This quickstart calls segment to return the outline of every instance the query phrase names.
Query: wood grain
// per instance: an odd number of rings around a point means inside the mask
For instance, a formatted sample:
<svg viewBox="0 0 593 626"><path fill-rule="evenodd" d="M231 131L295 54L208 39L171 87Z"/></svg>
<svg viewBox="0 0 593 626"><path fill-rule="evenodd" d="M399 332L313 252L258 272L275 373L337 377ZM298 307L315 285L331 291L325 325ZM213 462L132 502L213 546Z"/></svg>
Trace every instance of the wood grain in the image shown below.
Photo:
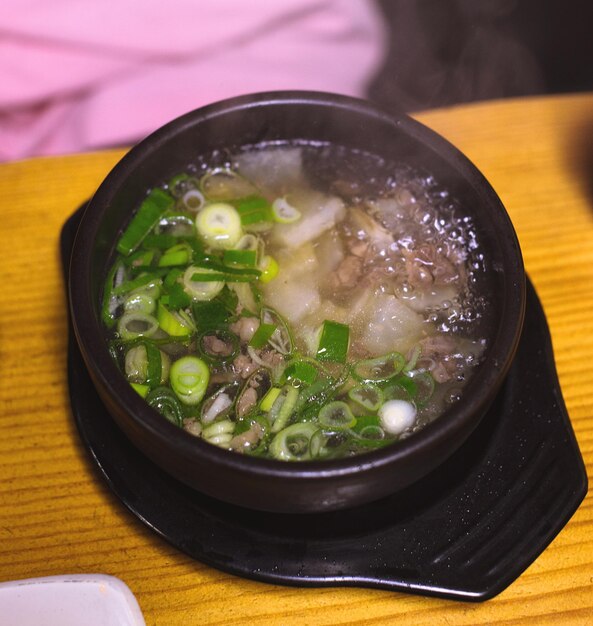
<svg viewBox="0 0 593 626"><path fill-rule="evenodd" d="M110 493L87 459L70 416L66 374L66 304L59 263L58 238L62 223L81 202L90 196L123 151L107 152L9 163L0 166L2 285L0 315L0 581L56 574L100 572L121 577L137 596L148 625L170 626L193 624L381 624L442 625L589 624L593 622L593 507L589 496L553 543L514 584L490 602L473 605L373 590L340 588L304 589L262 584L225 574L190 559L159 539L128 513ZM467 154L489 179L511 215L521 242L527 270L542 301L549 322L563 394L590 477L593 466L593 267L593 95L581 95L493 102L420 113L417 118L442 134Z"/></svg>

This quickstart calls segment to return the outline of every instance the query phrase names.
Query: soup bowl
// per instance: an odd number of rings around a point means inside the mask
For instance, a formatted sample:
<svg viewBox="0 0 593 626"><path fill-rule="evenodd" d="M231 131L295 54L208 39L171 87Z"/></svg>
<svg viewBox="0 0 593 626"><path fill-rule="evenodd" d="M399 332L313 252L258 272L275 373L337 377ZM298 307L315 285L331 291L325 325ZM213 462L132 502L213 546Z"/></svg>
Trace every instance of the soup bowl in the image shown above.
<svg viewBox="0 0 593 626"><path fill-rule="evenodd" d="M279 513L316 513L356 506L385 497L419 480L450 457L477 427L501 386L513 358L521 332L525 303L525 278L520 248L511 222L501 202L485 178L465 156L443 138L403 113L384 111L363 100L318 92L270 92L239 97L203 107L170 122L133 147L106 177L85 210L75 239L70 266L69 295L75 336L88 371L108 413L134 445L165 471L202 494L239 506ZM289 462L259 458L222 449L188 433L163 418L134 391L110 355L100 313L104 280L113 259L116 242L148 189L180 171L198 155L237 146L295 140L306 142L328 142L362 150L430 172L472 215L485 254L492 308L491 323L485 355L464 389L462 397L435 420L405 440L360 455L339 459Z"/></svg>

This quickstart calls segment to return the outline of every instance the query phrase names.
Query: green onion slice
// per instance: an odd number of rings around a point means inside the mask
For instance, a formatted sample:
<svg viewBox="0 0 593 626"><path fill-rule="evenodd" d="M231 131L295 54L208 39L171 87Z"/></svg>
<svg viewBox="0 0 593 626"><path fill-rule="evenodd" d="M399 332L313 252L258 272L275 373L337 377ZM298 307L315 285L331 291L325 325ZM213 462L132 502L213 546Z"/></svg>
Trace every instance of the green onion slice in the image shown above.
<svg viewBox="0 0 593 626"><path fill-rule="evenodd" d="M232 248L236 245L243 235L240 216L236 209L230 204L220 202L208 205L197 214L196 221L196 226L198 233L202 238L206 244L216 249L225 249Z"/></svg>
<svg viewBox="0 0 593 626"><path fill-rule="evenodd" d="M171 365L170 372L170 382L174 392L181 402L188 405L197 405L202 400L207 388L210 376L210 372L206 363L197 357L193 356L186 356L180 358Z"/></svg>
<svg viewBox="0 0 593 626"><path fill-rule="evenodd" d="M223 328L217 329L210 329L204 332L198 337L197 346L198 351L204 360L211 363L217 363L222 364L230 362L236 357L240 350L240 341L239 337L227 329Z"/></svg>
<svg viewBox="0 0 593 626"><path fill-rule="evenodd" d="M296 386L309 385L313 384L322 373L318 363L311 359L305 357L295 359L289 362L284 370L282 378Z"/></svg>
<svg viewBox="0 0 593 626"><path fill-rule="evenodd" d="M276 459L290 461L297 461L308 460L312 458L311 441L314 435L319 429L316 425L310 422L294 423L276 434L270 445L269 449L272 456Z"/></svg>
<svg viewBox="0 0 593 626"><path fill-rule="evenodd" d="M354 364L352 368L352 374L355 379L364 383L385 382L391 379L401 371L405 364L405 358L400 353L392 352L376 358L361 360Z"/></svg>
<svg viewBox="0 0 593 626"><path fill-rule="evenodd" d="M108 328L112 328L116 322L116 312L119 302L116 294L114 293L115 289L114 283L118 275L123 269L121 260L117 260L112 266L109 271L104 284L103 296L101 314L102 321Z"/></svg>
<svg viewBox="0 0 593 626"><path fill-rule="evenodd" d="M261 323L276 326L276 329L268 340L268 342L278 353L285 355L292 353L294 343L288 325L285 321L275 310L268 307L263 307L260 315Z"/></svg>
<svg viewBox="0 0 593 626"><path fill-rule="evenodd" d="M224 286L224 277L222 277L214 270L198 268L197 266L191 265L185 271L182 279L185 291L193 300L200 301L207 301L211 300L221 292Z"/></svg>
<svg viewBox="0 0 593 626"><path fill-rule="evenodd" d="M298 389L290 385L287 385L282 388L280 393L274 402L269 413L269 418L272 424L271 430L275 433L283 429L287 424L295 408L298 399L299 393Z"/></svg>
<svg viewBox="0 0 593 626"><path fill-rule="evenodd" d="M301 218L301 212L287 201L286 197L280 197L275 199L272 205L272 210L274 221L284 224L294 223Z"/></svg>
<svg viewBox="0 0 593 626"><path fill-rule="evenodd" d="M204 195L211 200L223 201L250 196L257 192L255 186L245 178L232 170L224 168L219 168L210 171L205 174L200 181L200 188Z"/></svg>
<svg viewBox="0 0 593 626"><path fill-rule="evenodd" d="M257 249L229 249L224 251L223 256L223 262L228 265L235 265L254 268L257 266Z"/></svg>
<svg viewBox="0 0 593 626"><path fill-rule="evenodd" d="M318 360L345 363L347 357L349 344L349 327L341 323L329 320L325 320L322 327L319 343L316 356Z"/></svg>
<svg viewBox="0 0 593 626"><path fill-rule="evenodd" d="M249 343L250 346L256 349L263 348L268 342L278 327L274 324L260 323Z"/></svg>
<svg viewBox="0 0 593 626"><path fill-rule="evenodd" d="M319 423L329 428L352 428L356 423L356 419L347 403L340 401L334 401L323 407L319 413Z"/></svg>
<svg viewBox="0 0 593 626"><path fill-rule="evenodd" d="M423 406L433 395L435 387L435 380L429 372L415 371L408 374L405 376L410 377L416 388L416 392L414 396L414 403L419 407ZM399 380L400 384L405 384L405 377L402 377L402 380Z"/></svg>
<svg viewBox="0 0 593 626"><path fill-rule="evenodd" d="M380 388L371 384L363 384L351 388L348 392L348 396L353 402L370 411L377 411L383 402L384 397Z"/></svg>
<svg viewBox="0 0 593 626"><path fill-rule="evenodd" d="M143 337L151 337L158 329L159 323L155 317L139 311L131 311L123 314L119 319L117 328L120 336L123 340L127 341Z"/></svg>
<svg viewBox="0 0 593 626"><path fill-rule="evenodd" d="M145 398L146 402L172 423L181 427L183 420L183 409L178 399L170 388L164 387L157 387L148 393Z"/></svg>
<svg viewBox="0 0 593 626"><path fill-rule="evenodd" d="M179 243L166 250L159 259L158 264L159 267L168 267L186 265L192 260L193 252L190 246L186 243Z"/></svg>
<svg viewBox="0 0 593 626"><path fill-rule="evenodd" d="M162 189L158 188L154 188L144 200L119 240L117 246L117 251L126 256L133 252L152 229L164 213L172 206L174 201L172 197Z"/></svg>
<svg viewBox="0 0 593 626"><path fill-rule="evenodd" d="M148 385L137 383L132 383L134 382L130 383L131 387L143 398L147 398L146 397L150 390L150 388Z"/></svg>
<svg viewBox="0 0 593 626"><path fill-rule="evenodd" d="M182 310L178 311L170 310L163 301L162 297L157 304L157 318L159 327L171 336L176 337L185 337L194 333L196 329L192 319Z"/></svg>

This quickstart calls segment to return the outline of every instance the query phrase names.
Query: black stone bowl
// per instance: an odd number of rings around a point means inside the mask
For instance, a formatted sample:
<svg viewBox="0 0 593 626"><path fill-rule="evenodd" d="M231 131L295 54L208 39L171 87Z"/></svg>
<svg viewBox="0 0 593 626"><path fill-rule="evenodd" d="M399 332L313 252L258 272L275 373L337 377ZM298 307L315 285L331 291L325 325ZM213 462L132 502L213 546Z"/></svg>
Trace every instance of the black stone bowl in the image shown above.
<svg viewBox="0 0 593 626"><path fill-rule="evenodd" d="M511 221L492 187L466 157L437 134L402 113L381 111L367 102L331 94L303 92L273 92L235 98L193 111L162 127L132 149L111 171L88 205L78 230L71 259L69 290L73 328L88 371L103 402L127 437L146 455L172 475L197 490L224 501L249 508L284 513L314 513L340 509L366 503L395 492L420 479L448 458L476 428L498 391L512 361L521 332L525 303L525 277L520 249ZM348 459L291 463L255 458L220 449L182 431L149 407L133 390L110 357L99 313L105 276L112 260L116 241L148 189L180 171L202 153L206 155L216 149L279 140L327 141L374 153L428 171L473 215L488 262L489 281L494 292L491 314L493 324L485 357L465 388L463 398L438 419L404 442Z"/></svg>

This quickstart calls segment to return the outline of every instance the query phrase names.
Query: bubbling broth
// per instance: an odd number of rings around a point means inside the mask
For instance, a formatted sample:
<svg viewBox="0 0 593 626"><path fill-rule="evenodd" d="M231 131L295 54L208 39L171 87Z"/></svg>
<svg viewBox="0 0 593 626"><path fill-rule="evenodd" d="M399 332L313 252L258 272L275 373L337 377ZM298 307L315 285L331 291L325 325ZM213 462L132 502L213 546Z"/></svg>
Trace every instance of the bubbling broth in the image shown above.
<svg viewBox="0 0 593 626"><path fill-rule="evenodd" d="M106 279L102 313L113 357L132 386L156 411L189 433L218 446L241 453L283 460L334 459L365 452L405 439L435 419L462 396L463 389L486 348L489 300L483 251L471 217L432 176L374 155L331 144L281 143L245 147L199 159L163 185L151 189L117 243L117 256Z"/></svg>

